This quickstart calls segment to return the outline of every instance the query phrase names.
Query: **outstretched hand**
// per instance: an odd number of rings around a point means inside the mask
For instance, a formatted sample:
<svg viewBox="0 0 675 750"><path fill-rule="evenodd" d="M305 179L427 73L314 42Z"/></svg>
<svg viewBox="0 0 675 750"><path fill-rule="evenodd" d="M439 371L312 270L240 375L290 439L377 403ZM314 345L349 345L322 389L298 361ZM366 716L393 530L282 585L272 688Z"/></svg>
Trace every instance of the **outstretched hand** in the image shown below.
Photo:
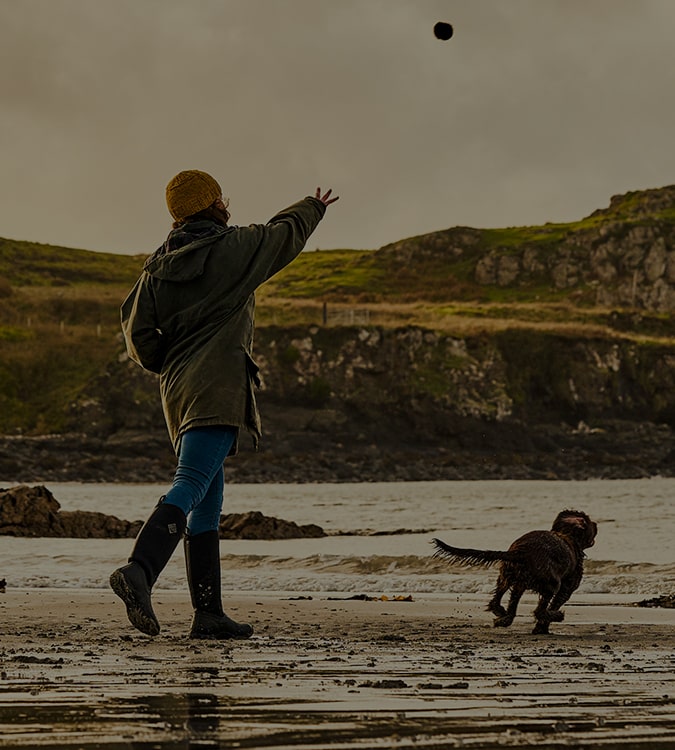
<svg viewBox="0 0 675 750"><path fill-rule="evenodd" d="M317 186L315 197L319 200L326 206L327 206L335 202L339 199L339 196L331 198L332 189L328 189L322 196L321 193L321 188Z"/></svg>

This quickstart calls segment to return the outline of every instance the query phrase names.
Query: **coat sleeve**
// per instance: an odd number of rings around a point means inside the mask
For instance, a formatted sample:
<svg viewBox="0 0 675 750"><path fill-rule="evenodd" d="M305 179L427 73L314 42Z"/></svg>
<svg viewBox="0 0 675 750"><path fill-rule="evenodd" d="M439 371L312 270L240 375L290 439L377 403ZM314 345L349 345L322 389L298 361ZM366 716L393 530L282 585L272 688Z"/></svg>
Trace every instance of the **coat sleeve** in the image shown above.
<svg viewBox="0 0 675 750"><path fill-rule="evenodd" d="M272 260L265 281L286 266L301 252L310 236L326 212L326 205L314 197L308 197L303 200L276 214L266 225L267 231L264 241L268 246Z"/></svg>
<svg viewBox="0 0 675 750"><path fill-rule="evenodd" d="M154 300L151 287L148 282L149 276L145 273L138 281L121 306L121 324L127 351L130 358L145 369L157 373L161 371L165 356L165 347L163 337L156 320Z"/></svg>
<svg viewBox="0 0 675 750"><path fill-rule="evenodd" d="M272 276L282 269L297 257L304 247L309 237L325 214L326 206L316 198L308 197L277 213L266 225L253 225L241 229L240 240L235 247L230 246L227 250L227 266L230 284L234 278L238 278L241 285L240 290L244 298Z"/></svg>

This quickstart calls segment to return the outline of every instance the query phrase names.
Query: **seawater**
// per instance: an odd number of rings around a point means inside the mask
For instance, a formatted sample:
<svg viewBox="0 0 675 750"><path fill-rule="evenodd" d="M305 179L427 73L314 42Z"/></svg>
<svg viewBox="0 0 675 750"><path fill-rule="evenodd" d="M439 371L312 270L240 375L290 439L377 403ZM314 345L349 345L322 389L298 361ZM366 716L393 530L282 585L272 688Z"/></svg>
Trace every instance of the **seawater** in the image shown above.
<svg viewBox="0 0 675 750"><path fill-rule="evenodd" d="M600 526L595 546L587 551L586 573L579 594L609 593L647 597L675 591L675 479L654 478L645 480L417 482L390 483L226 485L223 513L256 511L301 524L316 523L330 535L321 539L273 541L221 541L223 588L238 591L388 595L487 593L492 589L496 573L492 570L454 566L432 557L431 539L436 536L460 547L506 549L514 539L529 530L549 528L555 515L564 508L584 509ZM105 588L110 571L127 559L133 540L86 540L0 537L0 575L12 588L51 587ZM64 509L97 511L130 520L145 518L167 487L163 485L48 483L48 487ZM185 589L184 560L180 547L159 579L158 588Z"/></svg>

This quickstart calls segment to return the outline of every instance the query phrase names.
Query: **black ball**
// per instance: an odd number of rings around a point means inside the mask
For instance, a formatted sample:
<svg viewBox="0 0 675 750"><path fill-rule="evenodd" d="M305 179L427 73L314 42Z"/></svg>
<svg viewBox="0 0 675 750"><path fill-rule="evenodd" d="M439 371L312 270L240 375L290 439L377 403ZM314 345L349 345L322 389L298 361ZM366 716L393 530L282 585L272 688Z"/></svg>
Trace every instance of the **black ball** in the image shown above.
<svg viewBox="0 0 675 750"><path fill-rule="evenodd" d="M438 21L434 26L434 34L437 39L446 41L450 39L453 35L453 28L451 24L444 22Z"/></svg>

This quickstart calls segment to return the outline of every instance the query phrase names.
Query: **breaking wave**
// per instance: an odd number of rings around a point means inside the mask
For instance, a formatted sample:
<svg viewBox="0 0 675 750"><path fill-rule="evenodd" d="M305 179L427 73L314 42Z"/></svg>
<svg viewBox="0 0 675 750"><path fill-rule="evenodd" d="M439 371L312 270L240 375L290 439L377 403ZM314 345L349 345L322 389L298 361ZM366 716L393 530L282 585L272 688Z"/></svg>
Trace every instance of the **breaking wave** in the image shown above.
<svg viewBox="0 0 675 750"><path fill-rule="evenodd" d="M672 551L672 533L675 520L675 479L547 482L528 481L381 483L345 485L232 485L227 488L227 508L234 513L254 508L270 516L320 525L331 535L321 539L265 541L222 541L222 587L233 591L318 593L333 592L398 595L491 593L496 577L496 569L455 565L433 556L430 538L437 536L456 546L503 550L523 532L535 528L548 528L556 512L571 505L585 509L598 523L598 543L587 552L586 571L578 593L626 595L642 599L675 592L675 556ZM109 574L129 557L131 540L40 539L1 537L0 542L0 579L6 578L8 589L32 587L107 588ZM52 487L63 508L112 513L123 519L141 517L161 493L158 486L79 485L70 483ZM158 582L158 588L185 590L185 566L180 545ZM365 531L338 532L351 527Z"/></svg>

